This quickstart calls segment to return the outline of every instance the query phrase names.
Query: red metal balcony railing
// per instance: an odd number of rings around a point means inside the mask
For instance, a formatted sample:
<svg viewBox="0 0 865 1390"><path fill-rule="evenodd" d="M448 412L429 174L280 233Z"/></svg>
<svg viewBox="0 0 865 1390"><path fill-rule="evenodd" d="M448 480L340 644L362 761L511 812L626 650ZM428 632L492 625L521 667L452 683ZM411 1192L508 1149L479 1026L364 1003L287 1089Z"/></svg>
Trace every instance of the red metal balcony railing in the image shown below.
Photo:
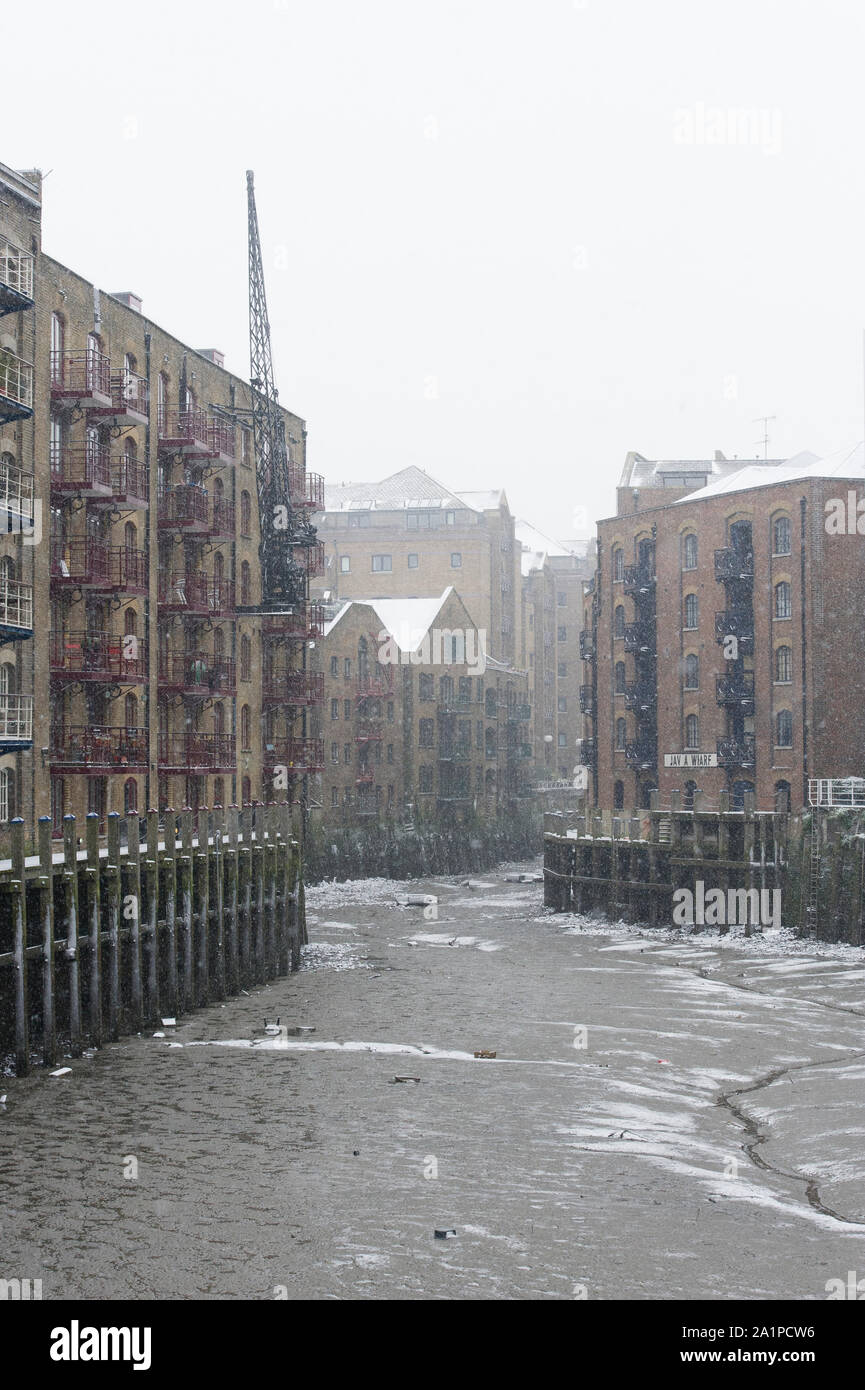
<svg viewBox="0 0 865 1390"><path fill-rule="evenodd" d="M375 778L374 769L364 765L359 766L355 780L356 785L368 785L374 783Z"/></svg>
<svg viewBox="0 0 865 1390"><path fill-rule="evenodd" d="M127 593L147 594L148 588L148 563L145 551L123 546L108 546L87 537L68 541L51 541L51 582L57 588L86 588L109 591L121 590Z"/></svg>
<svg viewBox="0 0 865 1390"><path fill-rule="evenodd" d="M157 526L172 529L178 528L192 532L207 532L210 526L209 515L209 496L206 489L194 484L178 484L159 493L157 504Z"/></svg>
<svg viewBox="0 0 865 1390"><path fill-rule="evenodd" d="M207 432L210 451L213 456L231 460L235 459L235 430L234 425L219 418L210 416L207 423Z"/></svg>
<svg viewBox="0 0 865 1390"><path fill-rule="evenodd" d="M99 407L95 412L98 416L110 417L115 423L144 424L148 423L150 399L148 379L125 367L121 372L110 375L110 404Z"/></svg>
<svg viewBox="0 0 865 1390"><path fill-rule="evenodd" d="M268 613L263 616L262 632L265 637L280 638L289 638L293 640L303 640L322 636L326 619L323 605L315 603L300 604L293 612L277 613Z"/></svg>
<svg viewBox="0 0 865 1390"><path fill-rule="evenodd" d="M311 508L315 510L322 510L324 505L324 478L320 474L307 472L301 465L289 463L289 493L292 504L299 508Z"/></svg>
<svg viewBox="0 0 865 1390"><path fill-rule="evenodd" d="M145 683L148 674L147 647L139 639L99 632L72 631L52 631L50 637L49 660L51 677L58 680L85 681L122 684Z"/></svg>
<svg viewBox="0 0 865 1390"><path fill-rule="evenodd" d="M159 412L158 425L159 448L203 455L211 454L211 446L207 414L202 410L169 410L164 408Z"/></svg>
<svg viewBox="0 0 865 1390"><path fill-rule="evenodd" d="M282 703L299 706L316 704L322 701L324 693L324 674L304 671L271 670L265 672L262 685L262 699L269 703Z"/></svg>
<svg viewBox="0 0 865 1390"><path fill-rule="evenodd" d="M317 576L324 573L325 565L325 548L323 542L318 541L309 546L296 546L294 552L294 558L310 577Z"/></svg>
<svg viewBox="0 0 865 1390"><path fill-rule="evenodd" d="M146 728L102 726L56 725L51 729L50 758L52 773L82 773L88 775L102 775L124 771L148 771L148 733Z"/></svg>
<svg viewBox="0 0 865 1390"><path fill-rule="evenodd" d="M320 738L290 738L276 741L265 746L264 755L265 772L268 776L272 775L276 767L284 767L291 773L301 775L322 770L324 766L324 741Z"/></svg>
<svg viewBox="0 0 865 1390"><path fill-rule="evenodd" d="M391 683L385 674L366 674L358 677L355 683L355 700L359 702L368 699L382 699L391 693Z"/></svg>
<svg viewBox="0 0 865 1390"><path fill-rule="evenodd" d="M236 590L234 581L222 579L209 579L208 584L208 611L211 617L229 617L234 614L236 607Z"/></svg>
<svg viewBox="0 0 865 1390"><path fill-rule="evenodd" d="M147 464L127 455L112 457L111 470L111 491L112 501L131 509L141 509L149 507L149 468Z"/></svg>
<svg viewBox="0 0 865 1390"><path fill-rule="evenodd" d="M163 773L187 773L217 771L233 771L236 766L236 756L233 736L225 734L210 734L192 732L184 734L160 734L158 742L158 770Z"/></svg>
<svg viewBox="0 0 865 1390"><path fill-rule="evenodd" d="M236 667L233 659L205 652L183 653L162 650L158 655L158 680L160 687L188 694L223 696L232 695L236 690Z"/></svg>
<svg viewBox="0 0 865 1390"><path fill-rule="evenodd" d="M174 572L168 573L160 571L158 577L157 601L160 608L168 612L186 612L205 616L209 614L209 576L204 572Z"/></svg>
<svg viewBox="0 0 865 1390"><path fill-rule="evenodd" d="M91 401L96 405L107 407L111 406L111 381L110 360L105 354L93 347L82 352L52 351L50 356L51 392L53 398L81 401Z"/></svg>
<svg viewBox="0 0 865 1390"><path fill-rule="evenodd" d="M52 491L85 496L101 496L111 500L111 461L109 449L101 445L89 442L82 446L50 446L50 470Z"/></svg>
<svg viewBox="0 0 865 1390"><path fill-rule="evenodd" d="M216 495L213 500L209 535L213 538L233 539L235 535L235 505Z"/></svg>

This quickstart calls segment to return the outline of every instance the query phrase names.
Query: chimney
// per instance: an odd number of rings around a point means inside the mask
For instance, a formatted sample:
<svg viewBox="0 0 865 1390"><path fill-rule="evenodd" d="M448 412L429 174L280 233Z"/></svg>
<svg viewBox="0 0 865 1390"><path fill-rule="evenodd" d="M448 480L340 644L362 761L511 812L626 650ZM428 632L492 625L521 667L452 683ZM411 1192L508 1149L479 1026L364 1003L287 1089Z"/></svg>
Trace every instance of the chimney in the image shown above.
<svg viewBox="0 0 865 1390"><path fill-rule="evenodd" d="M199 355L211 361L218 367L224 367L224 353L214 348L202 349L198 350Z"/></svg>
<svg viewBox="0 0 865 1390"><path fill-rule="evenodd" d="M142 310L142 298L131 292L116 292L110 296L128 308L140 314Z"/></svg>

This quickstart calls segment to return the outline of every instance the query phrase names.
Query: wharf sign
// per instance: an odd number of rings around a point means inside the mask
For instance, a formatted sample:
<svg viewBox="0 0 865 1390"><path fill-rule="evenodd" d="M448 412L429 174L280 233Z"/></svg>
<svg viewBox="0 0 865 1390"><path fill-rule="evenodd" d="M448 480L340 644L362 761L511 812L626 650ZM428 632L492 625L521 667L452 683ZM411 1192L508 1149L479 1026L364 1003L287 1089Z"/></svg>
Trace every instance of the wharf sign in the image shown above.
<svg viewBox="0 0 865 1390"><path fill-rule="evenodd" d="M682 753L672 753L664 755L664 766L674 768L712 768L718 766L717 753L681 752Z"/></svg>

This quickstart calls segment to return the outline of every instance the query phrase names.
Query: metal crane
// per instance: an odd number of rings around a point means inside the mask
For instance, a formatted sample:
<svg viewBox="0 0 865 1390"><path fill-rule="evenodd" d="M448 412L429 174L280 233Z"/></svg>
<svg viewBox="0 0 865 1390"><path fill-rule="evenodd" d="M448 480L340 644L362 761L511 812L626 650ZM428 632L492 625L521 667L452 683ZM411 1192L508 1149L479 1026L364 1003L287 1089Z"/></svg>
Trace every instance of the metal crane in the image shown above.
<svg viewBox="0 0 865 1390"><path fill-rule="evenodd" d="M255 200L253 171L247 171L249 272L250 387L261 539L259 549L261 573L262 612L282 611L306 600L308 567L297 556L297 548L315 545L316 529L292 504L290 483L291 469L283 419L274 382L270 334L258 220Z"/></svg>

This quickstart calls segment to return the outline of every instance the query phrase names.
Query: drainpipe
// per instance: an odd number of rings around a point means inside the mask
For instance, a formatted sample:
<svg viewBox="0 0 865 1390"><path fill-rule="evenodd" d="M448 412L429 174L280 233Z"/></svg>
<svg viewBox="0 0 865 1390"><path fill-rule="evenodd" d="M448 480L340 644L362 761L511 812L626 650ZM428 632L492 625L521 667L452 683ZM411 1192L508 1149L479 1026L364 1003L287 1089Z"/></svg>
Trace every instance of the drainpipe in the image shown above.
<svg viewBox="0 0 865 1390"><path fill-rule="evenodd" d="M151 640L151 606L149 593L144 605L144 634L147 645L149 678L146 688L146 722L148 730L148 748L151 749L151 715L152 711L151 694L151 685L155 678L152 666L153 644ZM151 528L154 512L149 506L144 535L144 541L149 587L152 581L151 548ZM155 770L156 762L151 753L148 759L148 771L145 781L145 812L158 803L158 797L151 797L151 769ZM151 389L151 348L152 338L150 332L145 332L144 338L145 352L145 376L148 382L148 399L150 403ZM145 430L145 457L147 461L149 485L156 471L151 465L151 442L150 409ZM158 665L158 649L155 657Z"/></svg>
<svg viewBox="0 0 865 1390"><path fill-rule="evenodd" d="M809 765L808 760L807 683L806 590L806 500L803 496L800 500L800 537L801 643L802 691L802 737L803 759L803 806L808 804Z"/></svg>

